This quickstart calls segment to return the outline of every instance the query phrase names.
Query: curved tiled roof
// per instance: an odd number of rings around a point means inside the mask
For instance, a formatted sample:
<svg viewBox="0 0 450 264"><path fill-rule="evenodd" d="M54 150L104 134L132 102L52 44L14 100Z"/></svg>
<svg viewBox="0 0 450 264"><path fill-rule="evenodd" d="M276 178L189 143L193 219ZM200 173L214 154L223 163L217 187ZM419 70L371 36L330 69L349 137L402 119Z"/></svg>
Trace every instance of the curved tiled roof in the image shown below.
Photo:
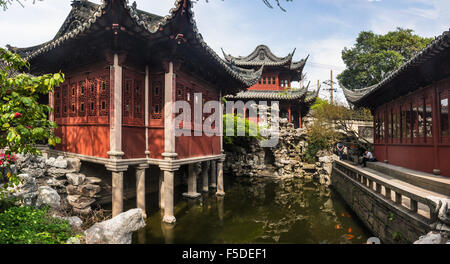
<svg viewBox="0 0 450 264"><path fill-rule="evenodd" d="M269 47L265 45L259 45L250 55L243 57L244 56L235 57L229 54L227 54L222 50L225 60L229 62L238 66L246 67L261 66L277 67L284 66L292 70L302 71L304 67L309 56L308 57L297 62L293 62L292 60L295 53L296 49L285 57L279 57L272 53Z"/></svg>
<svg viewBox="0 0 450 264"><path fill-rule="evenodd" d="M372 85L372 86L361 89L353 90L348 89L344 87L342 87L345 96L348 102L352 103L353 104L357 103L362 97L369 93L377 87L377 85Z"/></svg>
<svg viewBox="0 0 450 264"><path fill-rule="evenodd" d="M136 24L150 34L154 34L163 30L165 26L173 22L180 10L185 11L188 15L190 24L190 28L198 45L204 54L217 64L229 75L243 84L243 86L249 87L257 83L261 76L263 68L256 70L251 70L243 69L223 60L206 44L198 30L194 17L191 0L175 0L175 6L170 10L168 15L164 17L157 16L137 9L134 2L130 7L127 0L121 0L125 9ZM107 13L106 7L110 4L110 1L104 0L102 4L98 5L90 2L77 0L72 4L73 8L65 22L53 40L34 47L26 48L22 49L10 47L9 48L24 56L25 59L30 60L64 44L67 40L76 38L90 29L101 17ZM78 23L74 24L69 22L71 17L79 17Z"/></svg>
<svg viewBox="0 0 450 264"><path fill-rule="evenodd" d="M353 91L345 88L343 88L345 96L349 102L357 106L366 106L368 98L374 93L389 86L395 80L401 76L405 76L408 71L417 69L437 56L445 52L450 52L450 31L445 31L443 34L435 38L435 40L422 50L417 52L411 59L406 62L398 69L392 72L385 78L380 82L372 86L357 90ZM411 87L408 92L412 91L412 88L420 88L418 87ZM415 78L417 76L411 76L411 78Z"/></svg>
<svg viewBox="0 0 450 264"><path fill-rule="evenodd" d="M268 100L283 100L287 101L298 100L302 99L307 93L308 87L297 90L287 91L281 91L259 90L249 90L240 92L235 95L229 95L225 97L226 99L243 100L251 99Z"/></svg>

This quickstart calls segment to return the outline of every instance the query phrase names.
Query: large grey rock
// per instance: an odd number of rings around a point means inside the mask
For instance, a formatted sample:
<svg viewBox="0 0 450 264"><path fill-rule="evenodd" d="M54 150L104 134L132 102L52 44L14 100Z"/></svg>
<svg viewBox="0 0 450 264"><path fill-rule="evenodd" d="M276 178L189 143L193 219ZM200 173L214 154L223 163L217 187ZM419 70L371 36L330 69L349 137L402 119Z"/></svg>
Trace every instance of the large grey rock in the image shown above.
<svg viewBox="0 0 450 264"><path fill-rule="evenodd" d="M48 175L54 178L58 178L65 177L67 173L72 173L76 172L72 169L64 169L52 167L51 167L47 169L47 175Z"/></svg>
<svg viewBox="0 0 450 264"><path fill-rule="evenodd" d="M319 162L326 163L331 163L333 161L332 157L328 156L322 156L324 157L319 157Z"/></svg>
<svg viewBox="0 0 450 264"><path fill-rule="evenodd" d="M111 219L94 225L92 227L85 231L86 244L131 244L132 237L132 233L144 227L145 225L141 209L133 209L126 212L122 213Z"/></svg>
<svg viewBox="0 0 450 264"><path fill-rule="evenodd" d="M450 199L443 198L434 196L428 196L427 198L435 202L438 207L438 220L445 224L450 225Z"/></svg>
<svg viewBox="0 0 450 264"><path fill-rule="evenodd" d="M25 194L26 193L35 192L38 190L37 187L35 178L29 175L30 174L23 173L25 174L19 174L18 177L20 179L21 183L19 186L21 192Z"/></svg>
<svg viewBox="0 0 450 264"><path fill-rule="evenodd" d="M95 199L78 195L68 195L67 198L68 203L75 208L79 209L83 209L88 207L95 202Z"/></svg>
<svg viewBox="0 0 450 264"><path fill-rule="evenodd" d="M37 168L25 167L25 168L20 169L21 173L29 174L31 177L36 178L40 178L44 176L46 171L44 168Z"/></svg>
<svg viewBox="0 0 450 264"><path fill-rule="evenodd" d="M49 158L49 159L45 161L46 165L50 166L54 166L53 165L56 160L56 158L52 157Z"/></svg>
<svg viewBox="0 0 450 264"><path fill-rule="evenodd" d="M84 174L78 173L67 173L66 176L69 182L73 185L78 186L82 184L85 180L86 176Z"/></svg>
<svg viewBox="0 0 450 264"><path fill-rule="evenodd" d="M431 232L424 236L422 236L418 239L420 240L415 241L414 244L442 244L446 242L440 233L435 233Z"/></svg>
<svg viewBox="0 0 450 264"><path fill-rule="evenodd" d="M72 185L68 185L66 188L68 194L71 195L80 195L90 197L95 197L95 195L101 191L101 187L99 185L87 184L88 185L76 186Z"/></svg>
<svg viewBox="0 0 450 264"><path fill-rule="evenodd" d="M60 197L56 190L53 189L47 186L40 186L38 190L38 195L36 203L36 207L40 207L44 205L48 205L53 208L59 208L60 206Z"/></svg>
<svg viewBox="0 0 450 264"><path fill-rule="evenodd" d="M81 166L81 161L79 159L75 158L68 158L66 159L67 161L67 168L69 169L73 169L76 173L80 172Z"/></svg>
<svg viewBox="0 0 450 264"><path fill-rule="evenodd" d="M60 156L54 161L52 166L57 168L66 169L68 167L68 163L67 160L65 160L63 156Z"/></svg>

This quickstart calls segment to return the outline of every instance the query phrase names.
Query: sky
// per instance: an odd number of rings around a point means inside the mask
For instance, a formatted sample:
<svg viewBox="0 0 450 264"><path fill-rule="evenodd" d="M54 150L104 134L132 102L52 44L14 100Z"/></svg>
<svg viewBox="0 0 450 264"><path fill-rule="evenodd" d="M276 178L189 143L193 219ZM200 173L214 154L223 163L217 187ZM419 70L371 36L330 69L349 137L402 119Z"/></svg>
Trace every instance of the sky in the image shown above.
<svg viewBox="0 0 450 264"><path fill-rule="evenodd" d="M295 0L288 2L281 0L286 13L275 6L271 9L265 6L262 0L208 0L198 0L194 7L195 18L200 32L207 43L222 57L221 48L235 56L245 56L251 53L257 45L266 44L277 56L284 57L296 48L294 61L310 56L304 71L312 88L317 87L317 80L324 81L330 79L330 69L335 77L346 68L341 58L341 52L344 48L353 46L360 31L372 31L377 34L384 34L399 27L412 29L418 34L424 37L435 37L450 29L450 1L446 0ZM16 3L4 11L0 11L0 46L4 47L7 44L18 47L27 47L40 44L53 38L70 11L71 0L46 0L42 1L22 0L25 8ZM165 16L173 6L175 0L136 0L138 9ZM346 102L340 88L334 98L341 102ZM330 93L323 88L319 96L328 100ZM91 0L99 4L99 0Z"/></svg>

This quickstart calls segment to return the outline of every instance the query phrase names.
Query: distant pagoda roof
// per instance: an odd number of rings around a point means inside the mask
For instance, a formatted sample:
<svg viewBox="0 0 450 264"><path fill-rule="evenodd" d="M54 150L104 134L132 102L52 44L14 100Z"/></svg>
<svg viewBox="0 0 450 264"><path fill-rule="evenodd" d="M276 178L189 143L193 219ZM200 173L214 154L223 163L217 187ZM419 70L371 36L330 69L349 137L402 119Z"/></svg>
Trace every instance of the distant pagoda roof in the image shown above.
<svg viewBox="0 0 450 264"><path fill-rule="evenodd" d="M16 52L30 62L39 57L44 56L53 50L63 47L66 43L70 43L84 37L90 33L101 30L104 30L105 26L113 27L105 17L109 15L114 16L111 6L118 5L127 22L123 25L144 38L156 37L161 38L172 38L174 32L171 32L170 28L181 28L178 24L183 26L184 32L175 32L193 49L203 58L213 65L215 65L215 69L223 72L227 74L231 81L236 81L240 84L240 88L249 87L257 83L261 76L263 68L255 69L246 69L223 60L208 46L199 32L194 17L191 0L175 0L175 6L170 10L168 15L164 17L156 15L137 9L135 1L132 5L128 5L128 0L119 0L115 1L107 0L103 0L101 4L97 4L84 0L74 0L72 3L72 9L68 16L56 35L52 40L36 46L25 48L19 48L7 46L10 50Z"/></svg>
<svg viewBox="0 0 450 264"><path fill-rule="evenodd" d="M373 108L377 106L390 101L414 91L420 88L425 87L437 81L450 77L450 31L446 31L441 35L435 38L435 40L424 49L416 53L410 60L406 62L398 69L392 72L379 83L362 89L352 90L343 87L344 94L348 102L358 107L366 107Z"/></svg>
<svg viewBox="0 0 450 264"><path fill-rule="evenodd" d="M272 52L268 46L264 45L259 45L250 55L243 57L244 56L235 57L229 54L227 54L222 50L225 60L235 65L243 67L253 67L257 66L276 67L283 67L287 69L302 72L307 60L309 56L299 61L295 62L292 60L295 53L296 49L285 57L278 57Z"/></svg>
<svg viewBox="0 0 450 264"><path fill-rule="evenodd" d="M293 89L285 91L269 90L249 90L240 92L235 95L229 95L225 96L226 99L233 100L253 100L251 99L260 100L268 100L291 101L303 101L308 102L313 101L317 98L319 90L311 92L307 90L309 90L309 84L308 86L300 89Z"/></svg>

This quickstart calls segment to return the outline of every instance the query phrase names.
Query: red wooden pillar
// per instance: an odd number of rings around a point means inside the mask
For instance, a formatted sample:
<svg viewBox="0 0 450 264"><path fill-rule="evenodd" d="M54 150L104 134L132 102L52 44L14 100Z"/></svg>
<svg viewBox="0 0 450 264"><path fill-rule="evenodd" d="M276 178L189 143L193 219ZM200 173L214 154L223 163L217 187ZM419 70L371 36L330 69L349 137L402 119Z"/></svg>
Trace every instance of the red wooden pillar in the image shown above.
<svg viewBox="0 0 450 264"><path fill-rule="evenodd" d="M439 112L440 114L440 108L439 97L437 89L439 88L436 84L432 86L432 121L433 119L432 124L433 146L433 154L434 166L433 173L437 175L440 175L440 168L439 151L438 147L439 141L440 121L440 117Z"/></svg>

